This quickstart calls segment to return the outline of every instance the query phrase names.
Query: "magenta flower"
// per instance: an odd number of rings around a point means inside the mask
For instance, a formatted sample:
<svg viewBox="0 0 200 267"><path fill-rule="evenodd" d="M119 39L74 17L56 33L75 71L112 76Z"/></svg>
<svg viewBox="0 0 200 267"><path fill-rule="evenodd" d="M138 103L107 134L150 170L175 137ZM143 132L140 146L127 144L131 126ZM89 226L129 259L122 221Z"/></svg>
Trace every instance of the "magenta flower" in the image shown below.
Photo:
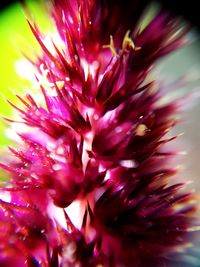
<svg viewBox="0 0 200 267"><path fill-rule="evenodd" d="M140 1L88 0L57 0L52 3L52 14L57 30L49 48L46 36L42 34L34 22L28 22L32 31L41 47L42 53L32 65L36 68L36 83L44 97L45 104L40 104L28 93L24 98L17 96L25 107L21 108L10 104L18 111L22 121L17 123L26 126L24 132L19 133L22 143L17 149L9 147L12 156L9 162L1 163L1 167L10 173L10 178L5 188L1 188L0 213L0 266L34 267L38 266L47 267L120 267L176 267L185 249L192 241L191 231L199 228L194 226L194 215L195 207L192 194L180 190L184 185L173 181L177 168L171 166L170 160L177 152L166 150L166 144L177 138L165 136L176 123L174 114L178 112L179 102L162 103L163 92L158 83L148 77L152 67L157 59L166 55L183 44L183 38L187 29L180 30L179 22L163 10L141 31L138 22L146 3Z"/></svg>

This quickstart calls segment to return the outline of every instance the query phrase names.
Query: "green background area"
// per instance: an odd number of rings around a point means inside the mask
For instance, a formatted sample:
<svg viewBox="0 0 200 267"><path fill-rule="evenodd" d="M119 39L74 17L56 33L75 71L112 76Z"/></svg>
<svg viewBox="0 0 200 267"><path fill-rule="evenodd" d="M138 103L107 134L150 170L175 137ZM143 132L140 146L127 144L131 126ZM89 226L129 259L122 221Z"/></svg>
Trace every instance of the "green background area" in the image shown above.
<svg viewBox="0 0 200 267"><path fill-rule="evenodd" d="M11 114L15 112L6 101L8 99L13 102L17 103L16 95L12 92L18 93L22 93L30 89L30 84L28 80L23 79L17 75L15 68L16 61L23 58L22 50L26 55L31 56L31 51L35 51L39 54L39 47L30 29L26 19L26 15L24 9L20 3L16 3L10 7L0 13L0 115L7 117L12 118ZM50 28L51 23L44 6L41 1L29 1L27 5L34 19L40 27L43 32L48 31ZM0 145L1 149L10 142L5 134L5 128L7 127L7 123L2 119L0 119Z"/></svg>

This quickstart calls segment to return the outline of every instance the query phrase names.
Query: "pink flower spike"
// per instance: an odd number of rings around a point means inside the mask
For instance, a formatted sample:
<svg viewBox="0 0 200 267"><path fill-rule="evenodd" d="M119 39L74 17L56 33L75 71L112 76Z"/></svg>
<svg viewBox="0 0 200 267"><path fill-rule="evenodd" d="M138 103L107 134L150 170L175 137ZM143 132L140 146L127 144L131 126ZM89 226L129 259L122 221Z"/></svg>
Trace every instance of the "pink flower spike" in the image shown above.
<svg viewBox="0 0 200 267"><path fill-rule="evenodd" d="M159 82L150 78L151 71L157 60L183 45L183 39L188 29L183 27L170 13L162 10L141 30L138 22L148 1L96 0L51 0L51 21L57 30L51 35L43 34L32 18L28 19L29 26L41 49L41 55L29 63L33 65L35 81L34 88L44 101L41 103L28 93L24 96L15 95L21 103L20 108L7 100L19 115L17 136L19 141L15 148L9 146L10 156L0 166L4 170L9 173L9 180L0 189L0 266L13 267L175 267L194 267L194 262L187 262L187 249L194 242L194 235L200 228L195 217L196 208L194 195L184 189L184 183L176 181L178 167L172 165L171 160L179 153L168 144L176 141L177 136L170 136L170 131L178 122L176 115L180 110L180 100L162 102L164 91ZM13 124L14 120L6 119Z"/></svg>

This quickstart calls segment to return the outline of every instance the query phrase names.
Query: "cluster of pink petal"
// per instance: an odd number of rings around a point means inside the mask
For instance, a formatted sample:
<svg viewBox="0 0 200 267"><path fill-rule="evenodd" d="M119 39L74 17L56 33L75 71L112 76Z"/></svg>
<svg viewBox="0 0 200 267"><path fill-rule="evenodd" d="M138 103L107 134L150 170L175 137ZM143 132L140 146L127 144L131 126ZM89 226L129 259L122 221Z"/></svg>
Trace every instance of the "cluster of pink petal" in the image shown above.
<svg viewBox="0 0 200 267"><path fill-rule="evenodd" d="M24 99L18 96L25 108L16 107L22 119L21 123L29 127L29 131L19 134L23 144L16 149L8 148L16 158L0 166L11 173L7 187L1 190L10 197L10 201L0 200L0 266L33 267L38 266L47 267L115 267L119 266L134 267L176 266L177 254L189 241L188 230L191 226L191 215L196 208L191 204L191 193L180 193L181 184L168 185L176 173L176 169L170 166L169 160L175 152L165 150L166 143L176 138L164 137L176 123L174 115L178 106L176 102L162 104L163 93L156 82L149 80L149 73L155 60L169 53L180 46L185 33L179 29L179 23L168 14L161 12L142 31L138 27L138 20L144 7L143 1L102 0L56 0L53 4L52 13L59 38L52 41L51 50L45 43L45 37L34 23L30 23L30 27L42 49L42 54L34 65L37 69L37 83L44 97L45 105L39 105L29 93ZM79 205L78 223L74 222L74 215L78 211L73 209L74 203Z"/></svg>

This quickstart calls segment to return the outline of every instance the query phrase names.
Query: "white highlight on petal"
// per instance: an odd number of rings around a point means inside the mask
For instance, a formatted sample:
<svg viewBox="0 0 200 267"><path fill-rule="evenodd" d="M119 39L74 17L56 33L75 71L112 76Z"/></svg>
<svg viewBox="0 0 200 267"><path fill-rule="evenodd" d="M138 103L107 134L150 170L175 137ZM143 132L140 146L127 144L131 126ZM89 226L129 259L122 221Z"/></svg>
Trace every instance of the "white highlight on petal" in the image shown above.
<svg viewBox="0 0 200 267"><path fill-rule="evenodd" d="M85 59L81 59L81 64L84 70L85 78L85 82L87 80L89 71L89 66L86 60Z"/></svg>
<svg viewBox="0 0 200 267"><path fill-rule="evenodd" d="M64 228L65 229L67 228L66 219L62 208L60 208L56 207L53 203L50 203L48 206L47 210L48 214L52 220L56 220L56 222L58 222L60 226Z"/></svg>
<svg viewBox="0 0 200 267"><path fill-rule="evenodd" d="M122 167L131 168L135 168L136 166L136 164L134 160L122 160L121 159L120 164Z"/></svg>
<svg viewBox="0 0 200 267"><path fill-rule="evenodd" d="M85 204L82 201L78 200L75 201L71 203L73 204L71 204L66 208L65 209L65 210L67 213L72 222L76 228L80 229L82 224L83 217L85 210L83 206Z"/></svg>
<svg viewBox="0 0 200 267"><path fill-rule="evenodd" d="M115 128L115 132L118 133L122 132L122 127L119 126Z"/></svg>
<svg viewBox="0 0 200 267"><path fill-rule="evenodd" d="M62 166L59 164L54 164L52 167L54 171L58 171L62 169Z"/></svg>
<svg viewBox="0 0 200 267"><path fill-rule="evenodd" d="M77 247L76 248L76 243L72 241L73 242L69 242L63 249L62 256L65 258L63 259L68 259L66 260L72 263L75 262L76 258L75 259L75 254Z"/></svg>
<svg viewBox="0 0 200 267"><path fill-rule="evenodd" d="M104 180L105 181L109 180L111 176L110 172L111 171L107 170Z"/></svg>
<svg viewBox="0 0 200 267"><path fill-rule="evenodd" d="M6 132L6 136L11 140L16 142L20 144L23 144L23 142L21 138L19 137L18 132L19 134L22 133L26 133L30 130L28 126L23 123L18 123L16 122L15 124L15 122L11 124L9 128L7 128L5 132Z"/></svg>
<svg viewBox="0 0 200 267"><path fill-rule="evenodd" d="M29 80L31 83L35 83L36 81L35 75L34 75L36 72L36 68L28 61L24 59L22 60L20 60L16 61L15 66L16 73L22 78L25 79Z"/></svg>
<svg viewBox="0 0 200 267"><path fill-rule="evenodd" d="M99 164L99 172L104 172L106 169L102 164Z"/></svg>
<svg viewBox="0 0 200 267"><path fill-rule="evenodd" d="M0 191L0 198L1 200L9 203L10 201L11 203L11 196L9 192L5 191Z"/></svg>
<svg viewBox="0 0 200 267"><path fill-rule="evenodd" d="M55 82L55 84L49 81L48 77L49 73L49 70L45 68L44 64L42 63L40 66L41 73L37 73L37 77L38 81L36 81L33 87L33 89L38 89L42 86L44 89L45 87L46 92L49 96L56 97L57 95L56 87L57 85L58 89L62 89L64 87L65 83L63 80L59 80Z"/></svg>
<svg viewBox="0 0 200 267"><path fill-rule="evenodd" d="M53 152L51 154L50 152L50 157L54 160L58 162L65 163L67 163L67 161L66 157L59 155L58 155Z"/></svg>
<svg viewBox="0 0 200 267"><path fill-rule="evenodd" d="M89 160L88 152L86 151L91 151L92 147L92 143L94 135L92 131L88 132L85 136L85 137L83 145L82 161L83 166L83 170L85 171L87 164Z"/></svg>
<svg viewBox="0 0 200 267"><path fill-rule="evenodd" d="M86 81L87 79L89 74L94 78L96 74L96 72L99 67L99 62L97 61L93 61L92 63L88 63L84 58L81 58L81 64L84 70L85 78Z"/></svg>
<svg viewBox="0 0 200 267"><path fill-rule="evenodd" d="M64 51L66 48L66 46L64 42L57 31L53 32L51 32L44 36L43 40L42 40L47 48L52 54L56 56L57 54L57 53L54 47L52 40L53 40L56 46L59 47L59 48L62 53L62 49Z"/></svg>
<svg viewBox="0 0 200 267"><path fill-rule="evenodd" d="M95 202L99 200L98 199L102 196L105 191L105 189L103 188L99 188L95 190L95 192L94 196Z"/></svg>

